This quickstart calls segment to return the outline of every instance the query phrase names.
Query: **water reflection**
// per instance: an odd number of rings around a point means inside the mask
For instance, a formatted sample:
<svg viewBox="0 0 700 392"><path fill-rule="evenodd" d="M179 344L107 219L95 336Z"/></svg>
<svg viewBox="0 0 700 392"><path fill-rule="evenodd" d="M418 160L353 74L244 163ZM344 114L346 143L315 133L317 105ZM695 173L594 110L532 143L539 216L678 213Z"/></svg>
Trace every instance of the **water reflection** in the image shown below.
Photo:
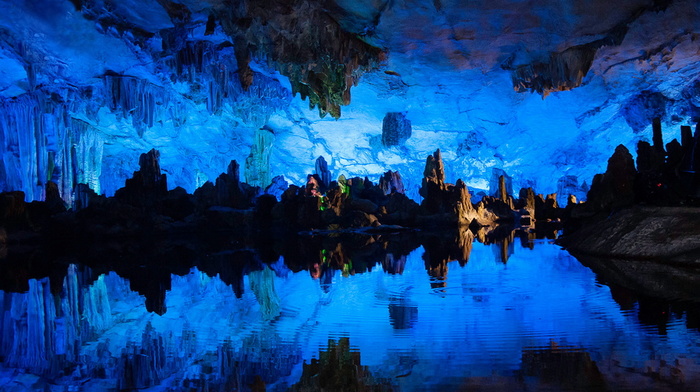
<svg viewBox="0 0 700 392"><path fill-rule="evenodd" d="M50 389L57 385L80 391L151 389L200 391L261 390L399 390L675 390L691 389L700 379L700 334L697 302L676 287L671 299L639 294L624 281L621 268L585 261L596 273L559 248L529 232L473 232L467 230L450 233L404 233L392 235L287 237L267 244L261 238L184 241L170 239L147 251L146 243L116 246L103 253L93 248L48 258L49 251L26 258L9 254L0 267L0 390Z"/></svg>

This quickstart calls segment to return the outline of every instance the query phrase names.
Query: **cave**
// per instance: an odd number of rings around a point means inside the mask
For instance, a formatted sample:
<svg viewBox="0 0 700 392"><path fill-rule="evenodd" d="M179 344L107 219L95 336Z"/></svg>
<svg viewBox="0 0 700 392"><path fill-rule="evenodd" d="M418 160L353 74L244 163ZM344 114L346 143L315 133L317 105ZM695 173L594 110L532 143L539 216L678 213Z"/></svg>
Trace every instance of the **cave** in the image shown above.
<svg viewBox="0 0 700 392"><path fill-rule="evenodd" d="M700 279L700 74L700 5L694 0L502 0L480 1L429 0L4 0L0 12L0 389L5 390L278 390L691 390L700 380L700 298L695 290Z"/></svg>

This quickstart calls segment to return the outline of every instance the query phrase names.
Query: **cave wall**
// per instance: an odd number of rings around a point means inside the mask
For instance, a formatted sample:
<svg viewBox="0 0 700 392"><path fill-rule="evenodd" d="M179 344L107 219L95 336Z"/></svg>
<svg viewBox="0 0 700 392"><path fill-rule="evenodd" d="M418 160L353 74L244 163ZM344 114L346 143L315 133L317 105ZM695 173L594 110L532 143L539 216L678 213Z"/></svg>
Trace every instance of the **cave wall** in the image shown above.
<svg viewBox="0 0 700 392"><path fill-rule="evenodd" d="M620 143L634 152L638 140L650 139L651 117L661 117L667 140L678 137L680 124L694 124L698 118L700 9L691 0L602 2L581 6L577 1L514 2L506 1L477 2L341 1L245 2L151 0L131 2L41 0L34 2L1 1L5 11L0 17L0 190L24 190L27 200L43 199L43 183L56 180L64 200L71 201L74 184L86 183L99 193L113 194L136 169L139 154L156 147L161 153L161 164L171 187L181 186L189 191L224 172L229 161L255 157L248 175L257 181L281 174L294 183L303 185L318 156L324 156L333 176L367 176L376 181L387 169L401 172L409 195L417 199L424 158L438 148L442 149L448 183L462 178L471 189L486 191L493 169L503 170L514 179L513 187L534 186L539 193L553 193L561 179L576 177L581 185L603 170L609 153ZM383 119L390 113L402 113L411 128L410 136L393 146L382 142ZM274 133L274 140L266 143L264 159L258 159L260 129Z"/></svg>

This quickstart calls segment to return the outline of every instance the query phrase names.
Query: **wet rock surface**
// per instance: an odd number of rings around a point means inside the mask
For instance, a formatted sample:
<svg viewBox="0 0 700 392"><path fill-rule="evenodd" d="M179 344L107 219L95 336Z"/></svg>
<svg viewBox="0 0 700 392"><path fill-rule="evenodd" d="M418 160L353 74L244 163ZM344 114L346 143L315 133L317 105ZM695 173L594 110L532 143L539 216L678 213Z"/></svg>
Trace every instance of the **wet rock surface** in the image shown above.
<svg viewBox="0 0 700 392"><path fill-rule="evenodd" d="M630 259L652 259L663 262L682 262L700 265L700 232L698 228L700 209L684 207L667 207L635 206L618 212L598 223L584 227L562 240L564 246L579 253Z"/></svg>

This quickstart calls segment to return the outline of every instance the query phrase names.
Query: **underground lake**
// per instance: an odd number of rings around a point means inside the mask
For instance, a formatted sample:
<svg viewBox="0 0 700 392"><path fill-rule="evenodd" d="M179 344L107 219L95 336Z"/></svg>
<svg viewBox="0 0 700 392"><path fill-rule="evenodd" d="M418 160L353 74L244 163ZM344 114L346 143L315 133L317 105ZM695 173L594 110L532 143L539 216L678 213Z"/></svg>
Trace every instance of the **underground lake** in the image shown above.
<svg viewBox="0 0 700 392"><path fill-rule="evenodd" d="M691 291L674 291L671 297L651 297L624 286L624 279L590 261L585 265L555 243L553 232L544 239L523 231L488 233L466 229L448 233L410 232L382 234L307 235L275 240L260 246L238 243L223 235L216 238L161 241L114 245L51 256L46 252L8 254L3 266L0 296L0 390L89 391L138 390L148 391L315 390L373 391L474 390L551 391L568 390L692 390L700 373L700 304Z"/></svg>

